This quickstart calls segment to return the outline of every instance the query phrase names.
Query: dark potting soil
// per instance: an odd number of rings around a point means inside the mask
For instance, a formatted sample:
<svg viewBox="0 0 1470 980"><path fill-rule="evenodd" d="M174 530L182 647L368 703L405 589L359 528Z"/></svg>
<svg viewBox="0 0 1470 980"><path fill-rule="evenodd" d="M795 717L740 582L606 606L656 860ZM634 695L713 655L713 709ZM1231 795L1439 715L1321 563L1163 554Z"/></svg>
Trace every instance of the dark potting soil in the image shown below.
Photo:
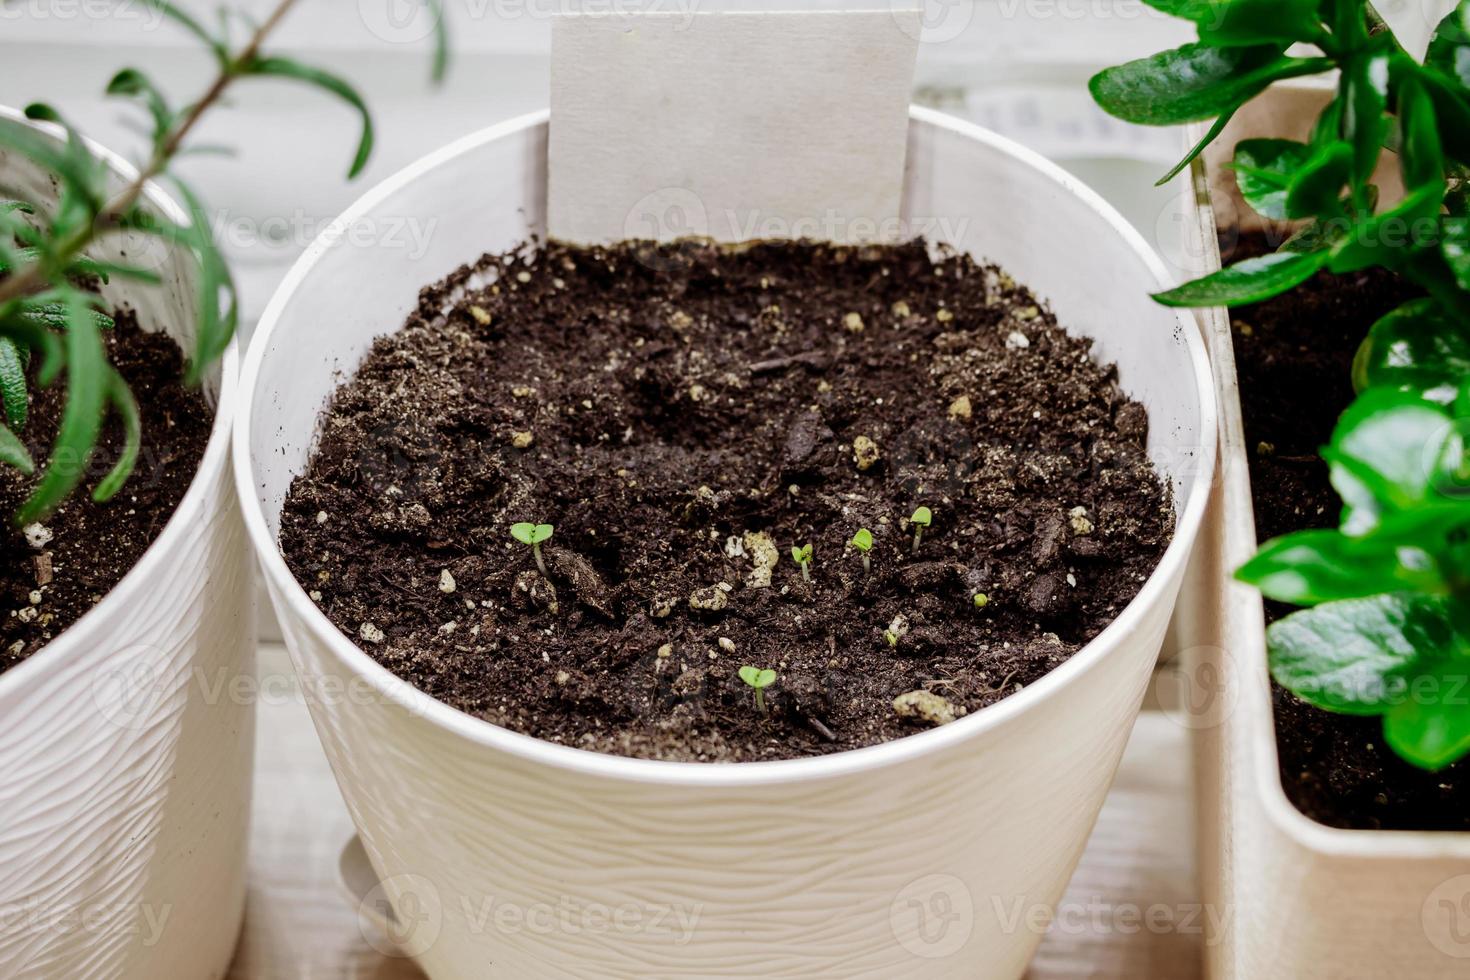
<svg viewBox="0 0 1470 980"><path fill-rule="evenodd" d="M1145 455L1146 414L1022 286L963 255L932 259L922 244L856 250L801 242L725 250L704 243L583 250L550 244L485 258L426 290L402 332L379 339L353 379L336 392L307 472L292 484L280 538L290 568L333 622L388 669L445 703L518 732L602 752L669 760L744 761L817 755L886 741L992 704L1060 665L1118 614L1154 568L1173 531L1171 501ZM522 520L555 525L543 550L549 578L507 529ZM777 671L761 710L737 671L743 664ZM908 517L921 504L934 514L916 555ZM872 531L871 571L847 542L864 526ZM814 550L808 584L789 552L809 542Z"/></svg>
<svg viewBox="0 0 1470 980"><path fill-rule="evenodd" d="M1349 371L1357 345L1376 319L1417 293L1411 285L1380 269L1346 276L1321 276L1277 299L1232 310L1233 336L1259 540L1300 529L1336 527L1342 506L1318 452L1329 439L1338 417L1354 397ZM1288 798L1306 815L1329 826L1364 829L1470 829L1470 762L1462 762L1432 774L1401 761L1383 742L1381 718L1340 715L1322 711L1272 683L1281 775ZM1274 250L1275 244L1260 235L1246 235L1236 245L1227 262ZM1267 622L1291 613L1293 606L1267 601Z"/></svg>
<svg viewBox="0 0 1470 980"><path fill-rule="evenodd" d="M142 427L141 449L133 476L109 503L95 503L89 490L114 465L124 443L121 424L110 414L82 485L57 512L39 525L18 530L9 520L0 532L0 664L0 674L34 654L94 606L125 576L169 520L199 467L212 425L212 412L199 393L182 385L183 357L178 345L164 334L143 331L130 311L116 312L116 326L104 334L109 359L128 382L139 405ZM19 432L39 466L47 456L59 423L65 397L65 378L46 389L34 383L33 362L28 422ZM0 467L0 513L12 516L27 497L37 477L26 477L7 467Z"/></svg>

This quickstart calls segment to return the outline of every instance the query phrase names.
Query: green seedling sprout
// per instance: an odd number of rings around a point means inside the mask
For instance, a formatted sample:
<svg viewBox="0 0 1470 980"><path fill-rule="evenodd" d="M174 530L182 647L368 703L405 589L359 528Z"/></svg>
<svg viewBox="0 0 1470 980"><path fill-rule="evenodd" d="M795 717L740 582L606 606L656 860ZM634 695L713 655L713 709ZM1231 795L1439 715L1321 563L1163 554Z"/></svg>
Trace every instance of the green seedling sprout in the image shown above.
<svg viewBox="0 0 1470 980"><path fill-rule="evenodd" d="M923 529L931 525L932 517L931 510L926 506L920 506L913 513L910 519L915 528L912 551L913 554L917 554L920 547Z"/></svg>
<svg viewBox="0 0 1470 980"><path fill-rule="evenodd" d="M896 648L899 640L898 634L891 629L885 629L883 632L883 636L885 640L891 648Z"/></svg>
<svg viewBox="0 0 1470 980"><path fill-rule="evenodd" d="M809 543L799 547L792 547L791 552L793 560L797 563L801 570L804 581L809 583L811 579L809 568L812 561L813 552L812 545Z"/></svg>
<svg viewBox="0 0 1470 980"><path fill-rule="evenodd" d="M872 532L865 528L861 528L855 534L849 543L860 551L866 574L871 572L869 553L873 544Z"/></svg>
<svg viewBox="0 0 1470 980"><path fill-rule="evenodd" d="M981 609L985 607L989 604L989 597L984 593L976 592L973 597L974 608Z"/></svg>
<svg viewBox="0 0 1470 980"><path fill-rule="evenodd" d="M541 552L540 544L553 536L553 526L548 524L535 524L527 522L513 524L510 530L511 536L518 541L531 546L538 567L542 575L550 577Z"/></svg>
<svg viewBox="0 0 1470 980"><path fill-rule="evenodd" d="M769 669L762 669L749 665L739 667L738 675L742 681L754 689L757 709L763 714L767 712L763 692L765 688L771 686L778 678L776 671Z"/></svg>

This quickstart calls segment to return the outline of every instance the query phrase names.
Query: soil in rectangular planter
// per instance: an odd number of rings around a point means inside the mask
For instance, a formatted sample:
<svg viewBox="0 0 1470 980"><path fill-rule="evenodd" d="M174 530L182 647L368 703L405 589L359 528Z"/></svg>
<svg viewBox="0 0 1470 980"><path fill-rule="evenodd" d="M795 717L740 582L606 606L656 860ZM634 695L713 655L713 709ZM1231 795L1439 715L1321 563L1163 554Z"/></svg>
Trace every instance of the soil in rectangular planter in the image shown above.
<svg viewBox="0 0 1470 980"><path fill-rule="evenodd" d="M182 385L183 357L178 345L165 334L142 331L131 312L121 310L104 338L109 358L129 384L138 403L142 426L142 441L135 472L119 493L108 503L93 502L89 491L115 463L124 442L120 423L110 414L83 483L55 514L27 534L10 523L0 537L0 674L29 657L87 612L123 578L167 523L196 473L211 431L212 413L200 394ZM29 419L19 433L39 465L46 459L60 420L65 397L65 378L46 389L33 380L38 359L32 359ZM0 466L0 514L13 515L28 496L36 480Z"/></svg>
<svg viewBox="0 0 1470 980"><path fill-rule="evenodd" d="M1413 287L1381 269L1342 276L1323 275L1277 299L1232 310L1232 329L1259 540L1299 530L1337 526L1342 505L1318 451L1328 440L1341 412L1354 399L1350 370L1356 346L1377 318L1416 294ZM1330 826L1365 829L1470 829L1470 762L1462 762L1432 774L1401 761L1383 742L1381 718L1340 715L1322 711L1272 683L1281 777L1288 797L1305 815ZM1227 263L1275 250L1263 235L1247 235L1235 244ZM1289 614L1295 607L1267 601L1267 622Z"/></svg>
<svg viewBox="0 0 1470 980"><path fill-rule="evenodd" d="M1153 570L1173 531L1171 501L1145 454L1147 415L1023 287L963 255L932 259L923 245L856 249L800 243L729 249L689 244L582 250L551 244L488 257L428 289L402 332L379 339L353 379L334 395L309 469L292 484L280 537L290 569L332 621L385 667L445 703L518 732L597 751L658 759L740 761L815 755L879 743L990 705L1060 665L1115 617ZM534 553L507 533L522 520L554 524L540 573ZM761 709L737 671L743 664L778 672ZM916 554L908 517L922 504L934 513ZM871 571L847 543L861 527L872 531ZM812 544L809 583L789 552Z"/></svg>

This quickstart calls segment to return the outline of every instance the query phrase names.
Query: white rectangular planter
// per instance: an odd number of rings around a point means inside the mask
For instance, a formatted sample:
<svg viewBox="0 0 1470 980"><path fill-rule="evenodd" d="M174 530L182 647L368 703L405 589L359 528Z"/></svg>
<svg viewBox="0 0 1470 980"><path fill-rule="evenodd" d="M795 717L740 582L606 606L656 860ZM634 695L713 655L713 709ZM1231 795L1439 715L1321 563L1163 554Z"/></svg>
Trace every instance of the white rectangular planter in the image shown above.
<svg viewBox="0 0 1470 980"><path fill-rule="evenodd" d="M1470 833L1341 830L1307 819L1286 797L1279 774L1260 593L1232 579L1232 572L1256 551L1256 534L1229 315L1222 308L1200 311L1212 362L1221 418L1219 465L1210 508L1180 602L1176 622L1195 738L1199 860L1203 899L1228 926L1207 944L1208 975L1215 980L1347 980L1351 978L1462 978L1470 974ZM1187 213L1192 213L1194 274L1201 275L1221 267L1215 229L1258 219L1240 202L1225 164L1239 139L1261 137L1304 139L1331 91L1316 85L1275 86L1241 112L1194 170L1194 185ZM1386 200L1394 197L1395 176L1382 172Z"/></svg>
<svg viewBox="0 0 1470 980"><path fill-rule="evenodd" d="M139 562L101 602L31 658L0 676L0 976L7 980L220 978L227 970L242 918L254 731L254 710L238 683L254 677L254 644L249 557L228 464L229 432L237 389L237 353L233 344L204 383L215 417L202 462L178 508ZM188 254L113 235L88 253L112 261L156 261L163 285L140 285L115 278L102 292L109 304L131 306L145 329L165 331L188 350L196 328L195 266ZM44 206L55 202L52 178L16 153L0 149L0 197L22 197ZM155 188L145 198L156 213L178 223L187 220L178 206ZM121 186L134 172L126 162L94 146ZM0 108L0 125L19 125L17 113Z"/></svg>
<svg viewBox="0 0 1470 980"><path fill-rule="evenodd" d="M508 248L544 226L547 115L541 113L470 136L429 156L370 192L309 249L272 301L250 349L236 434L236 467L247 522L295 665L308 689L346 691L308 703L379 884L365 890L368 918L385 902L398 909L394 937L435 980L483 975L489 963L511 978L721 977L1012 978L1021 976L1042 934L1034 914L1055 906L1081 853L1142 699L1203 511L1217 428L1204 350L1192 318L1158 307L1147 297L1168 275L1134 230L1089 190L1045 160L977 127L917 108L911 113L903 211L908 218L945 217L959 232L952 244L999 262L1053 305L1063 325L1096 338L1098 357L1119 363L1120 383L1150 411L1150 449L1176 490L1177 536L1141 593L1102 634L1067 663L1018 694L951 724L889 743L821 758L728 765L659 762L601 755L532 739L461 714L417 692L373 661L332 625L292 576L276 547L279 516L291 479L305 467L324 405L378 335L399 329L423 286L484 251ZM439 220L429 253L416 264L348 234L356 223L408 213Z"/></svg>

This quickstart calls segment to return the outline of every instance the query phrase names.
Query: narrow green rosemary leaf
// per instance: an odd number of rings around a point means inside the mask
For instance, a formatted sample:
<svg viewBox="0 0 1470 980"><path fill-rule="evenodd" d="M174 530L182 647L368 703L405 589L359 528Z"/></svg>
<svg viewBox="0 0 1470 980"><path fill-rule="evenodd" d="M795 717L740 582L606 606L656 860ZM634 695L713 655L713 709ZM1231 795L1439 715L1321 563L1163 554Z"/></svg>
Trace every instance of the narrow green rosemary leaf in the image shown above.
<svg viewBox="0 0 1470 980"><path fill-rule="evenodd" d="M25 426L28 416L28 389L22 350L12 338L0 336L0 401L8 427L19 430Z"/></svg>
<svg viewBox="0 0 1470 980"><path fill-rule="evenodd" d="M143 0L147 5L182 27L204 43L212 52L221 67L227 67L230 59L228 47L224 42L213 35L196 19L189 13L168 0Z"/></svg>
<svg viewBox="0 0 1470 980"><path fill-rule="evenodd" d="M241 67L241 73L249 75L289 78L315 86L335 95L357 110L361 120L361 134L356 153L348 174L349 178L357 177L366 165L373 149L374 129L371 114L364 100L349 83L335 75L290 59L278 57L257 57Z"/></svg>
<svg viewBox="0 0 1470 980"><path fill-rule="evenodd" d="M16 516L17 524L28 524L48 516L81 481L96 444L101 426L108 368L101 338L82 298L72 295L67 301L68 325L65 335L67 395L58 432L48 461L37 485Z"/></svg>
<svg viewBox="0 0 1470 980"><path fill-rule="evenodd" d="M106 502L116 495L133 472L139 455L141 440L141 423L137 404L126 382L114 368L108 367L107 372L107 399L118 413L124 428L124 446L115 465L93 490L93 499L98 502Z"/></svg>
<svg viewBox="0 0 1470 980"><path fill-rule="evenodd" d="M34 462L23 442L7 427L0 425L0 462L13 468L28 476L33 474L35 470Z"/></svg>

